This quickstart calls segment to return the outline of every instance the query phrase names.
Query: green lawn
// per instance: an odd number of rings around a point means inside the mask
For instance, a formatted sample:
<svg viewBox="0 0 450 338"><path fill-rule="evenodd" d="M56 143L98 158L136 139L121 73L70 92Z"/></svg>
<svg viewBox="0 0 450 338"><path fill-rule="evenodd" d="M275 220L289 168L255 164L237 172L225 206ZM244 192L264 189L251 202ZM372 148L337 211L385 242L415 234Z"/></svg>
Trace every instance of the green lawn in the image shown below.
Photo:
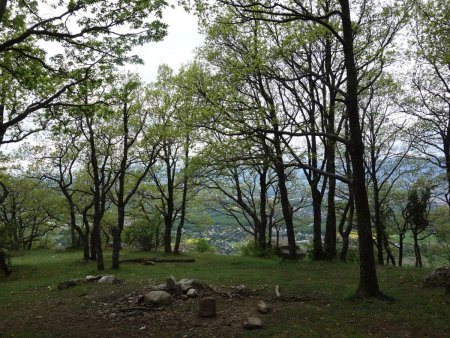
<svg viewBox="0 0 450 338"><path fill-rule="evenodd" d="M274 312L264 317L264 329L260 331L243 331L233 332L238 336L293 337L301 336L308 337L364 337L368 336L385 337L447 337L450 330L450 297L444 295L444 289L425 289L421 287L422 280L429 273L430 269L384 267L378 269L379 282L384 293L395 298L394 302L375 300L356 300L351 297L357 286L358 278L358 265L335 262L314 262L308 261L292 262L275 259L265 259L207 254L194 256L196 263L164 263L148 266L130 263L122 264L120 271L105 270L106 274L114 274L127 283L123 286L105 285L81 285L65 290L56 290L57 283L69 279L80 278L90 274L97 274L94 263L83 263L80 252L35 251L13 258L13 274L8 278L0 277L0 337L45 337L80 336L79 330L67 335L57 318L62 313L70 312L79 315L80 320L94 320L98 300L111 300L115 296L153 284L163 282L166 277L172 275L176 278L196 278L213 285L230 286L244 284L252 289L264 288L260 297L271 299L275 285L279 285L283 296L308 297L312 300L274 303ZM122 258L143 257L154 257L152 253L125 251ZM111 260L108 251L105 256L108 266ZM55 325L45 319L51 315ZM219 337L224 336L219 332L215 332ZM63 310L56 311L59 305Z"/></svg>

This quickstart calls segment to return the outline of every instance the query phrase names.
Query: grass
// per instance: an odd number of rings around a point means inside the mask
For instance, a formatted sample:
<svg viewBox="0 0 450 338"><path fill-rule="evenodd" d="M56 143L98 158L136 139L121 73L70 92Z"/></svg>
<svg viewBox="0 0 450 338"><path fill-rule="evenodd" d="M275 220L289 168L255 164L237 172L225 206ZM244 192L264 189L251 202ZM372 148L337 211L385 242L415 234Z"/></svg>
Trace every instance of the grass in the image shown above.
<svg viewBox="0 0 450 338"><path fill-rule="evenodd" d="M444 289L425 289L421 287L422 280L432 270L428 269L386 267L378 268L378 277L383 293L395 298L394 302L375 300L356 300L352 298L358 282L358 266L339 262L285 261L278 259L265 259L207 254L197 254L195 263L175 263L146 266L135 264L122 264L120 271L106 269L105 274L113 274L126 282L123 292L137 289L143 286L164 281L167 276L172 275L176 278L196 278L211 284L229 286L244 284L251 288L264 288L267 297L273 297L274 286L279 284L283 296L310 296L311 301L283 303L276 307L273 313L264 318L265 326L256 336L277 337L322 337L326 336L347 337L399 337L412 336L447 337L450 329L450 298L444 295ZM47 311L63 303L66 309L80 316L95 317L95 301L111 299L119 290L117 286L84 285L60 291L55 288L62 281L97 273L94 263L86 263L81 260L82 253L73 251L63 252L36 250L13 259L14 271L10 278L0 277L0 337L61 337L64 328L42 325L36 330L36 321L48 315ZM156 255L141 252L125 251L122 258L151 257ZM255 336L254 332L241 331L239 336ZM110 264L110 254L106 251L105 258L106 265ZM92 304L86 301L86 297L92 300Z"/></svg>

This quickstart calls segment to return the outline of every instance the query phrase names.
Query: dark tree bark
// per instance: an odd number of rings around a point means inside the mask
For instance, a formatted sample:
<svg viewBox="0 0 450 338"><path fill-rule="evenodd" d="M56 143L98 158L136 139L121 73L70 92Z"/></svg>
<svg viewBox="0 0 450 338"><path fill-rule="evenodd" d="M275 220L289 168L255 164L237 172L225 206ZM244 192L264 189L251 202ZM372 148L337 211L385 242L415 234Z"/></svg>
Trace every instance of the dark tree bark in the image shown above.
<svg viewBox="0 0 450 338"><path fill-rule="evenodd" d="M185 148L184 159L183 185L182 198L181 211L179 223L177 229L174 250L175 255L180 253L180 247L181 239L186 217L187 201L188 183L189 175L188 176L189 163L190 138L187 134L184 147Z"/></svg>
<svg viewBox="0 0 450 338"><path fill-rule="evenodd" d="M363 147L358 102L358 74L355 63L353 43L354 40L349 0L339 0L342 12L343 48L345 59L344 61L347 74L347 91L345 101L346 109L346 113L348 117L350 134L350 153L353 171L353 191L355 195L355 202L359 242L360 270L360 280L357 293L363 297L372 296L377 297L381 295L378 284L372 240L372 236L370 214L368 197L365 182L364 157L364 145Z"/></svg>
<svg viewBox="0 0 450 338"><path fill-rule="evenodd" d="M6 255L4 251L0 249L0 269L4 271L5 276L9 276L10 275L12 271L8 265L7 259Z"/></svg>

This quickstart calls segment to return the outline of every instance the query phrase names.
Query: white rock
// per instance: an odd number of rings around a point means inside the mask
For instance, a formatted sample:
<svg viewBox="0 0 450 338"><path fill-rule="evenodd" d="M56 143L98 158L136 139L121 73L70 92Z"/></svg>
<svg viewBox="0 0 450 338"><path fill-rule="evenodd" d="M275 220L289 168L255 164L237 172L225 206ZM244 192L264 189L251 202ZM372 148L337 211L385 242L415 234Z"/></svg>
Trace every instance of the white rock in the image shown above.
<svg viewBox="0 0 450 338"><path fill-rule="evenodd" d="M257 305L258 309L259 312L263 314L268 314L266 313L270 312L270 307L262 300L260 301L259 301Z"/></svg>
<svg viewBox="0 0 450 338"><path fill-rule="evenodd" d="M187 292L186 294L187 296L192 298L197 296L198 292L196 289L192 288L190 288Z"/></svg>
<svg viewBox="0 0 450 338"><path fill-rule="evenodd" d="M114 275L104 275L106 276L102 276L98 281L98 283L111 284L115 284L121 281L117 280Z"/></svg>
<svg viewBox="0 0 450 338"><path fill-rule="evenodd" d="M257 317L249 317L244 323L243 325L245 330L246 329L249 330L258 329L262 328L263 324L261 319Z"/></svg>

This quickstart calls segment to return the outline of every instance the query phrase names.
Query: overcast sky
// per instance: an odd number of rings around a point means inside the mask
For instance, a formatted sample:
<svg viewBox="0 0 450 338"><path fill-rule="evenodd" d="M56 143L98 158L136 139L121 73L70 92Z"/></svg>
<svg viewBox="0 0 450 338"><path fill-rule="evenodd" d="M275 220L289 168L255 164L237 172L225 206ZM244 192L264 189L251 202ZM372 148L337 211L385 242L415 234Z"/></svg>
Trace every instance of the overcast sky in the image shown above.
<svg viewBox="0 0 450 338"><path fill-rule="evenodd" d="M152 43L136 48L134 52L144 60L145 65L131 65L126 68L139 74L147 82L155 80L157 72L158 66L163 63L167 64L177 71L180 66L192 60L194 49L201 44L203 40L202 36L198 32L197 18L192 14L187 13L180 7L176 6L174 9L170 8L166 9L164 13L163 21L169 25L167 35L162 42Z"/></svg>

